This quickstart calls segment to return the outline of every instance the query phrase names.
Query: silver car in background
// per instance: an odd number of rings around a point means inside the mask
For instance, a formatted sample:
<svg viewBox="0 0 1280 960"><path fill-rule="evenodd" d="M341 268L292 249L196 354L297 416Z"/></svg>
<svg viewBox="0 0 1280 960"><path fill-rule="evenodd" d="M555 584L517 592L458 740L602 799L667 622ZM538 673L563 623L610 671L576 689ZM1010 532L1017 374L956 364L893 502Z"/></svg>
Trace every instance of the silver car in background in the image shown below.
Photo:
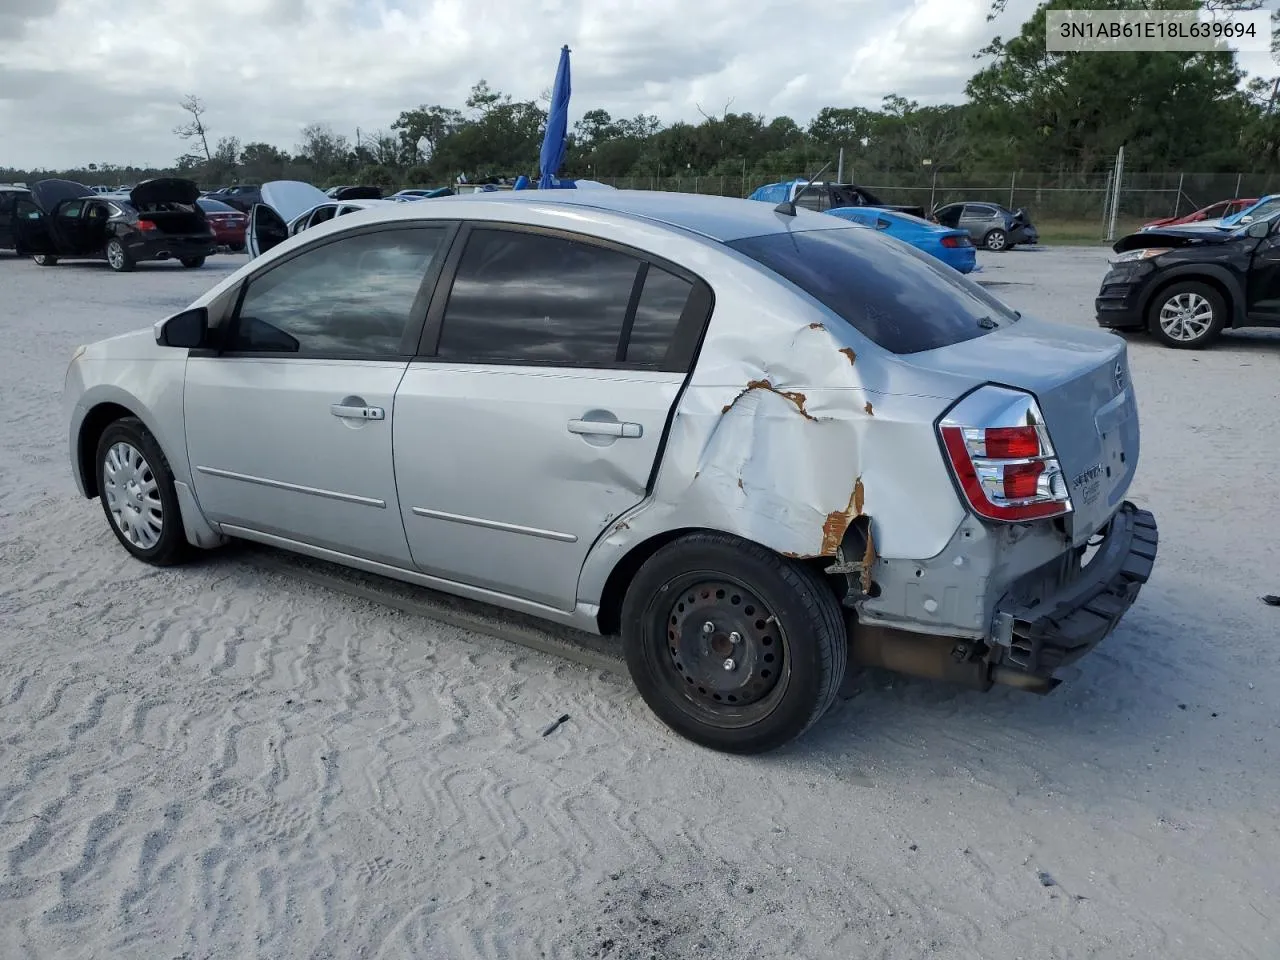
<svg viewBox="0 0 1280 960"><path fill-rule="evenodd" d="M149 328L77 349L66 378L71 465L82 494L101 498L109 525L130 555L160 565L240 537L619 638L642 698L676 732L715 749L753 753L788 742L822 717L851 660L988 689L996 682L1044 693L1056 686L1055 671L1102 641L1132 604L1153 566L1157 539L1154 518L1124 499L1139 458L1139 430L1123 339L1022 317L973 283L901 242L823 214L725 198L625 191L526 191L384 205L322 224L282 241L177 314Z"/></svg>

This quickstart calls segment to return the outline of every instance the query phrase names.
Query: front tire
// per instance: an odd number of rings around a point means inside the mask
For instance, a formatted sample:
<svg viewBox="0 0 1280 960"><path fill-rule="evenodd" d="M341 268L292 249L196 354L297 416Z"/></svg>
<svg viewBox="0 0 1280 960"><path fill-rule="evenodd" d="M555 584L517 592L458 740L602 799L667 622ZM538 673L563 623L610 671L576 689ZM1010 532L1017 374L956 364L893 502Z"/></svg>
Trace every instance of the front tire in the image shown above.
<svg viewBox="0 0 1280 960"><path fill-rule="evenodd" d="M112 270L119 272L127 272L134 269L134 262L121 241L117 238L112 238L107 243L105 251L107 261Z"/></svg>
<svg viewBox="0 0 1280 960"><path fill-rule="evenodd" d="M192 269L202 267L207 259L202 255L201 257L195 257L181 258L180 261L184 268Z"/></svg>
<svg viewBox="0 0 1280 960"><path fill-rule="evenodd" d="M59 259L55 256L42 254L37 254L32 256L33 261L38 265L43 266L52 266L57 265Z"/></svg>
<svg viewBox="0 0 1280 960"><path fill-rule="evenodd" d="M1214 288L1200 281L1186 281L1173 284L1161 291L1153 300L1149 309L1148 329L1156 339L1168 346L1179 349L1203 349L1216 339L1225 325L1227 306L1223 296Z"/></svg>
<svg viewBox="0 0 1280 960"><path fill-rule="evenodd" d="M623 649L631 675L644 701L665 724L688 740L725 752L748 754L771 750L801 735L829 709L843 678L848 654L843 614L833 591L809 570L754 543L722 534L700 533L683 537L659 549L639 570L627 592L621 612Z"/></svg>
<svg viewBox="0 0 1280 960"><path fill-rule="evenodd" d="M1001 229L994 229L986 234L983 241L985 248L990 251L997 252L1005 251L1010 248L1007 233Z"/></svg>
<svg viewBox="0 0 1280 960"><path fill-rule="evenodd" d="M129 417L111 423L100 437L95 454L98 490L108 524L124 548L137 559L156 566L174 565L184 559L188 551L171 469L155 438L137 418Z"/></svg>

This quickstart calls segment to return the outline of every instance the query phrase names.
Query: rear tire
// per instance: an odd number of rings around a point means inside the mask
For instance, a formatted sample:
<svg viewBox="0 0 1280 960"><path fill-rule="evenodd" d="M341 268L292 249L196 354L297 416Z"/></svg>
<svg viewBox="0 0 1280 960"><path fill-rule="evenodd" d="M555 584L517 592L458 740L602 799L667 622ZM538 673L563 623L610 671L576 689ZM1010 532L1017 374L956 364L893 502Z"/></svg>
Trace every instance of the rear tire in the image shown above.
<svg viewBox="0 0 1280 960"><path fill-rule="evenodd" d="M809 570L754 543L714 532L687 535L659 549L639 570L627 592L621 612L623 649L631 675L644 701L663 722L686 739L714 749L739 754L763 753L804 734L832 704L845 673L848 643L842 611L833 590Z"/></svg>
<svg viewBox="0 0 1280 960"><path fill-rule="evenodd" d="M123 547L137 559L156 566L168 566L181 562L189 554L171 469L157 441L138 418L126 417L111 423L101 435L96 450L96 472L99 495L108 524Z"/></svg>
<svg viewBox="0 0 1280 960"><path fill-rule="evenodd" d="M202 267L207 259L203 257L198 257L180 258L180 262L184 268L192 269Z"/></svg>
<svg viewBox="0 0 1280 960"><path fill-rule="evenodd" d="M113 271L120 272L126 272L134 270L134 261L120 240L114 237L107 241L105 250L107 262Z"/></svg>
<svg viewBox="0 0 1280 960"><path fill-rule="evenodd" d="M1010 248L1008 241L1008 235L1004 230L996 228L990 231L983 237L983 245L987 250L995 252L1002 252Z"/></svg>
<svg viewBox="0 0 1280 960"><path fill-rule="evenodd" d="M1148 311L1148 330L1161 343L1177 349L1202 349L1216 340L1225 324L1227 313L1227 303L1216 289L1200 281L1185 281L1172 284L1163 290L1153 299Z"/></svg>
<svg viewBox="0 0 1280 960"><path fill-rule="evenodd" d="M33 261L38 265L43 266L52 266L57 265L59 259L55 256L42 254L37 254L32 256Z"/></svg>

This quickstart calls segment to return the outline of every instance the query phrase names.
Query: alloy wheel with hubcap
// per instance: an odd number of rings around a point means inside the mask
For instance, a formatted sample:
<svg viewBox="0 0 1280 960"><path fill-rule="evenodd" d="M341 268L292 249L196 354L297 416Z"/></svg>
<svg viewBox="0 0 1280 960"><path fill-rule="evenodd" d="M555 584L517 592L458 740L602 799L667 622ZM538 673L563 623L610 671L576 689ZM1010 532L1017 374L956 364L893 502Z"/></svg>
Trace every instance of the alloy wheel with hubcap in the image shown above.
<svg viewBox="0 0 1280 960"><path fill-rule="evenodd" d="M1225 322L1226 304L1217 290L1200 281L1185 281L1171 286L1156 296L1149 313L1149 330L1157 339L1174 348L1197 349L1207 345L1219 334Z"/></svg>
<svg viewBox="0 0 1280 960"><path fill-rule="evenodd" d="M108 425L96 443L96 488L108 523L119 542L135 558L156 566L166 566L181 562L189 553L173 476L168 461L155 438L140 420L134 417L125 417Z"/></svg>
<svg viewBox="0 0 1280 960"><path fill-rule="evenodd" d="M103 488L101 492L109 515L115 528L123 538L142 551L154 549L163 533L164 511L157 478L151 466L141 452L129 442L119 440L109 448L103 464Z"/></svg>
<svg viewBox="0 0 1280 960"><path fill-rule="evenodd" d="M44 266L52 266L58 263L57 257L51 255L39 254L35 254L32 258L37 265Z"/></svg>
<svg viewBox="0 0 1280 960"><path fill-rule="evenodd" d="M1207 299L1195 292L1185 292L1167 300L1160 309L1159 321L1163 330L1170 338L1183 342L1190 342L1202 337L1213 321L1213 308Z"/></svg>
<svg viewBox="0 0 1280 960"><path fill-rule="evenodd" d="M106 255L109 266L115 271L122 272L132 269L133 263L120 240L114 238L108 241L106 248Z"/></svg>
<svg viewBox="0 0 1280 960"><path fill-rule="evenodd" d="M990 232L985 236L985 243L986 249L997 252L1002 251L1006 248L1008 239L1006 233L1002 230L997 229Z"/></svg>

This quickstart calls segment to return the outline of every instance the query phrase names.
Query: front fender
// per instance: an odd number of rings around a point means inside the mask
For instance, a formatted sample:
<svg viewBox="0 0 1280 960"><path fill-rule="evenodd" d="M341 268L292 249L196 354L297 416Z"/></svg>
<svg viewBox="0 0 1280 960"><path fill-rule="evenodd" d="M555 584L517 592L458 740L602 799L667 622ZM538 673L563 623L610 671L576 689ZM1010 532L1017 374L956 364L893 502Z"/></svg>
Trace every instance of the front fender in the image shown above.
<svg viewBox="0 0 1280 960"><path fill-rule="evenodd" d="M1212 263L1187 263L1173 266L1161 271L1157 281L1151 284L1144 295L1140 306L1141 316L1145 317L1156 292L1172 282L1210 277L1220 283L1228 292L1230 319L1229 327L1243 326L1246 318L1246 297L1244 287L1236 274L1221 265Z"/></svg>
<svg viewBox="0 0 1280 960"><path fill-rule="evenodd" d="M183 386L186 357L184 353L172 359L112 360L108 363L82 357L74 363L68 372L65 396L68 409L68 440L73 471L81 493L86 494L80 444L81 432L94 410L109 404L122 408L138 418L156 438L168 461L176 482L190 484L190 473L185 438L183 411Z"/></svg>

